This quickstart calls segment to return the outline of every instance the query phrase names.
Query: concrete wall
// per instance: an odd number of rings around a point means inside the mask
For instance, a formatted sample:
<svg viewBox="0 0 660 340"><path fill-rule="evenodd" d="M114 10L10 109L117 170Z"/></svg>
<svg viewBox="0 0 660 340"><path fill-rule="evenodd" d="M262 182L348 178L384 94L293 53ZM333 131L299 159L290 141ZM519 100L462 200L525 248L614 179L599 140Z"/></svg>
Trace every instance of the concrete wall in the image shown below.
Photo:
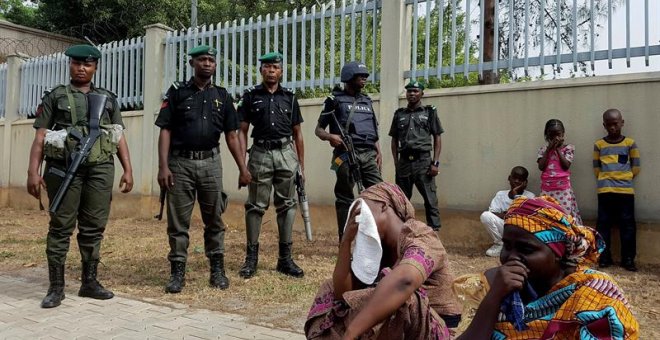
<svg viewBox="0 0 660 340"><path fill-rule="evenodd" d="M64 50L71 45L81 43L81 40L36 29L15 24L4 20L0 20L0 56L4 56L22 53L33 57L60 52Z"/></svg>
<svg viewBox="0 0 660 340"><path fill-rule="evenodd" d="M583 216L593 222L596 209L596 188L591 166L591 154L593 142L604 135L600 116L606 108L615 107L622 111L625 119L624 134L635 138L641 150L642 172L636 180L637 199L636 212L640 225L638 234L640 261L658 263L660 249L654 246L660 237L660 192L657 188L660 181L660 152L656 135L660 112L660 73L641 74L484 86L426 91L423 103L437 105L444 128L440 175L437 180L441 208L449 213L442 218L449 229L443 232L449 244L486 243L485 234L472 232L478 228L478 212L486 208L494 192L507 187L506 178L511 166L522 165L530 170L530 190L538 193L540 173L536 166L536 152L543 143L543 126L549 118L560 118L566 126L566 140L577 147L572 169L572 181ZM152 161L145 162L144 145L156 145L158 130L151 121L144 126L144 111L123 112L136 183L132 195L116 195L113 205L122 207L122 213L152 217L158 193L157 176L157 157L153 149ZM314 130L323 99L301 100L306 157L307 190L311 204L333 205L334 199L333 190L335 178L330 169L331 150L327 142L322 142L315 137ZM7 184L24 193L29 150L34 134L31 120L18 120L10 123L0 121L0 140L9 140L11 145L0 147L0 153L8 149L9 155L0 154L0 159L9 159L0 166L0 177L8 179ZM237 190L238 172L225 142L221 140L225 190L233 201L245 201L246 190ZM0 190L0 206L34 204L31 200L17 200L5 190ZM389 148L390 138L383 133L381 143L385 159L392 160ZM392 181L393 169L389 168L383 170L386 180ZM390 121L381 121L381 132L389 129ZM376 112L380 112L380 100L374 95ZM421 207L419 195L415 194L412 201ZM116 184L122 172L117 161ZM4 139L8 126L12 137ZM405 99L399 98L399 105L405 105Z"/></svg>
<svg viewBox="0 0 660 340"><path fill-rule="evenodd" d="M642 172L636 180L637 196L637 216L641 221L658 222L660 191L656 188L660 180L660 150L655 136L660 104L660 72L606 77L534 82L518 84L435 90L426 91L423 103L437 105L444 129L440 173L438 180L440 205L445 208L468 210L480 210L486 208L494 192L507 187L506 178L511 167L521 164L530 170L530 190L538 193L540 173L536 166L536 152L543 143L543 128L547 119L560 118L566 126L566 140L576 146L575 160L572 169L572 181L579 205L586 218L594 218L596 209L596 188L591 166L591 154L594 141L605 134L600 121L602 112L609 107L616 107L623 111L625 120L624 133L635 138L641 150L642 160ZM334 174L329 170L331 153L329 145L315 138L314 129L323 99L301 100L306 152L307 191L313 204L333 204ZM142 152L144 129L153 130L154 146L158 135L157 127L143 127L142 111L123 113L133 162L136 193L157 194L157 159L145 166L141 161L145 156ZM9 171L9 186L24 186L29 150L33 136L32 119L12 122L10 163L3 164L3 171ZM224 166L225 189L233 198L244 199L247 192L237 189L238 173L225 143L221 141ZM389 149L390 137L382 134L381 146L386 159L392 159ZM151 191L141 192L143 175L150 182ZM390 121L381 121L381 130L388 130ZM386 179L392 181L392 169L385 169ZM373 106L379 112L379 101L377 96ZM413 201L420 204L419 196L415 194ZM399 104L406 105L402 98ZM1 138L5 129L0 129Z"/></svg>

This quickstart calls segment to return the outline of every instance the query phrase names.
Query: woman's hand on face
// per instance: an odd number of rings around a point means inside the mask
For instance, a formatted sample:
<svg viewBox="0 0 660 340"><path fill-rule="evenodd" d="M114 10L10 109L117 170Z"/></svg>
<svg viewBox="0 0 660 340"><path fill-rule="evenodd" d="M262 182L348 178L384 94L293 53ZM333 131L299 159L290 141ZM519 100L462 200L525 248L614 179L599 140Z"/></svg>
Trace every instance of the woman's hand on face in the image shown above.
<svg viewBox="0 0 660 340"><path fill-rule="evenodd" d="M507 261L497 269L494 282L491 289L497 296L501 300L513 291L518 291L522 290L524 283L528 276L529 270L519 259L512 259Z"/></svg>
<svg viewBox="0 0 660 340"><path fill-rule="evenodd" d="M343 239L345 239L351 243L354 239L358 230L358 224L356 221L356 216L360 215L361 209L361 204L355 204L353 208L349 213L349 216L347 220L347 224L346 229L344 233Z"/></svg>

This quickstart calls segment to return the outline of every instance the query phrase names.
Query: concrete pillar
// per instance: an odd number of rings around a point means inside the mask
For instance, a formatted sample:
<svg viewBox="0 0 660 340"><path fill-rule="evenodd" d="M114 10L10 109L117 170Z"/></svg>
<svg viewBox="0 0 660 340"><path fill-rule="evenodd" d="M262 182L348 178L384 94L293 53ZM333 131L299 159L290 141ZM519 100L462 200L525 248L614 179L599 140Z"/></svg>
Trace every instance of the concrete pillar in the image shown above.
<svg viewBox="0 0 660 340"><path fill-rule="evenodd" d="M380 102L379 129L381 150L383 154L383 163L382 174L384 180L394 182L395 171L390 149L391 139L388 135L394 112L399 106L399 97L403 91L404 82L403 73L410 65L411 9L406 7L405 0L389 0L382 2L382 22L388 24L382 25L381 34Z"/></svg>
<svg viewBox="0 0 660 340"><path fill-rule="evenodd" d="M156 118L159 112L162 101L162 96L163 82L165 70L165 41L167 33L173 29L161 24L145 25L146 33L144 47L145 70L144 75L145 86L144 99L143 120L141 141L128 142L137 147L141 147L140 158L136 160L139 164L140 173L135 179L139 181L137 188L140 194L147 196L152 196L154 188L152 184L156 175L154 171L157 165L157 149L156 138L157 128L154 124Z"/></svg>
<svg viewBox="0 0 660 340"><path fill-rule="evenodd" d="M2 143L2 164L8 165L11 161L12 139L12 133L11 128L12 122L21 119L18 110L20 102L20 67L26 57L22 55L10 55L7 59L7 88L5 102L4 133L4 137ZM0 171L0 187L8 187L10 178L10 167L6 166L6 171Z"/></svg>

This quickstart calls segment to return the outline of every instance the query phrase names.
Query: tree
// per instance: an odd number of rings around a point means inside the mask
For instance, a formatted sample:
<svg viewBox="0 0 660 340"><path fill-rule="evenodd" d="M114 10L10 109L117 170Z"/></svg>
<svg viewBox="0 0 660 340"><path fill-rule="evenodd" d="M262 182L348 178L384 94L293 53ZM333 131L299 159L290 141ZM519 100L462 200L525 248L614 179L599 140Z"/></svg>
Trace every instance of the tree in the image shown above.
<svg viewBox="0 0 660 340"><path fill-rule="evenodd" d="M482 0L486 7L484 36L484 61L490 61L496 56L492 56L493 46L496 42L499 46L497 58L508 59L511 45L513 58L524 56L525 45L524 36L526 26L528 28L530 51L540 51L541 35L544 39L543 49L546 55L555 54L558 47L565 53L589 44L592 21L595 27L600 27L597 21L607 16L609 10L607 1L593 1L593 17L591 17L591 2L586 0L571 1L561 0L535 0L513 1L513 23L508 20L511 7L508 1L499 0L499 23L498 32L499 38L497 42L494 41L494 7L498 0ZM499 83L499 78L493 76L491 72L485 72L485 77L479 81L483 84ZM573 40L573 15L574 11L577 15L576 22L577 46ZM613 11L621 4L623 0L612 0ZM513 74L506 74L508 78L516 79L519 75ZM560 66L556 66L553 71L556 75L560 70ZM586 73L586 65L581 64L581 70ZM556 34L558 25L560 29L559 40ZM512 33L514 43L508 44ZM545 30L541 32L541 23L543 23ZM524 16L529 10L529 18ZM577 7L572 7L575 2Z"/></svg>
<svg viewBox="0 0 660 340"><path fill-rule="evenodd" d="M26 5L23 1L19 0L3 0L0 4L0 18L12 22L26 26L32 27L36 26L36 8Z"/></svg>
<svg viewBox="0 0 660 340"><path fill-rule="evenodd" d="M33 27L82 39L86 37L98 44L143 35L145 25L161 23L177 29L190 27L190 0L163 0L159 1L147 0L40 0L36 9L24 6L21 0L4 0L0 6L0 15L17 24ZM205 24L217 23L238 18L298 8L315 4L317 0L297 0L293 2L276 0L200 0L198 6L198 23Z"/></svg>

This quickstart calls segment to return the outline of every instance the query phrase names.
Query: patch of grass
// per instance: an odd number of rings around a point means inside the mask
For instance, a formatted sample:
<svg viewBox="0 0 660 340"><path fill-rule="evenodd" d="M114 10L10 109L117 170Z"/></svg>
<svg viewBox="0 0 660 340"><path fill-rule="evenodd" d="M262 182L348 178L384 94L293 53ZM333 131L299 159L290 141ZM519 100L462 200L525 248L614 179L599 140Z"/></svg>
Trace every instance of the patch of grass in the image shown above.
<svg viewBox="0 0 660 340"><path fill-rule="evenodd" d="M147 219L115 218L109 221L101 250L102 263L99 268L99 280L108 288L117 293L139 299L153 299L164 302L181 303L198 308L243 314L252 322L301 331L309 309L320 284L330 278L336 262L336 223L334 217L334 207L318 208L313 216L330 216L334 218L313 219L314 242L305 241L303 228L298 217L295 227L293 252L295 262L305 270L305 277L298 279L285 276L275 271L278 254L276 219L272 208L267 211L261 233L258 271L256 276L247 281L237 275L245 256L245 234L242 204L232 204L222 218L228 225L225 235L225 269L230 282L228 291L209 288L209 264L203 249L203 224L197 216L192 219L190 233L191 242L187 264L186 286L181 294L166 294L163 289L170 275L170 266L167 257L169 246L165 228L166 222ZM12 216L11 223L4 223L0 235L0 270L7 272L34 266L46 267L45 250L48 216L45 212L5 209L6 216ZM660 272L657 266L643 266L639 273L628 273L616 267L609 271L624 289L648 338L660 338L659 318L657 307L660 303ZM456 275L480 272L498 264L497 259L483 257L483 249L447 246L451 266ZM80 257L74 233L72 238L66 266L67 280L74 281L80 278Z"/></svg>

